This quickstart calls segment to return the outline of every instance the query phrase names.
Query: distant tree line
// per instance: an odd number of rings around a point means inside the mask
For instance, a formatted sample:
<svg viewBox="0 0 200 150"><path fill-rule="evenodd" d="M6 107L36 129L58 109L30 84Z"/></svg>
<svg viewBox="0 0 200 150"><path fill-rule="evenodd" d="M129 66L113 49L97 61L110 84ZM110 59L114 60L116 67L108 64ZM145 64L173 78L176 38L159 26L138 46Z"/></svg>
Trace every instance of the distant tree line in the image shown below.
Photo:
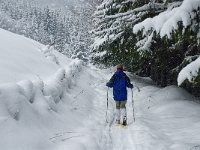
<svg viewBox="0 0 200 150"><path fill-rule="evenodd" d="M22 1L2 1L0 7L0 11L4 14L0 15L2 16L0 20L0 27L7 30L12 31L12 32L25 35L25 36L40 42L46 45L52 45L61 52L63 52L65 48L65 44L69 41L69 30L68 24L69 26L69 20L66 19L65 16L61 16L61 13L57 10L52 10L47 7L45 8L40 8L38 7Z"/></svg>
<svg viewBox="0 0 200 150"><path fill-rule="evenodd" d="M91 41L91 37L88 33L88 31L91 26L90 19L92 10L84 8L82 9L78 8L80 13L74 14L68 11L68 13L63 10L59 9L53 9L48 6L44 7L40 7L37 3L25 0L5 0L7 1L0 0L0 28L19 34L23 35L27 37L35 40L41 43L46 45L53 46L55 49L64 54L75 58L77 57L84 60L88 60L89 46Z"/></svg>

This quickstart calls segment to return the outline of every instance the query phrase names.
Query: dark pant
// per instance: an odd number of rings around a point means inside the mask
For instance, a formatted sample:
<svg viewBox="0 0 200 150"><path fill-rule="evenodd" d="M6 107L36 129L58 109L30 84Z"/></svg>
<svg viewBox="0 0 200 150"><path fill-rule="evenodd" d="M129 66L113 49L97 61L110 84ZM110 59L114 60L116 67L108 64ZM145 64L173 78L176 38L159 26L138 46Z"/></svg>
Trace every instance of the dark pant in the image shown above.
<svg viewBox="0 0 200 150"><path fill-rule="evenodd" d="M122 118L125 119L126 119L127 114L126 109L126 105L127 101L115 101L116 103L116 120L120 120L122 114Z"/></svg>
<svg viewBox="0 0 200 150"><path fill-rule="evenodd" d="M126 108L126 105L127 101L116 101L116 109L119 109Z"/></svg>

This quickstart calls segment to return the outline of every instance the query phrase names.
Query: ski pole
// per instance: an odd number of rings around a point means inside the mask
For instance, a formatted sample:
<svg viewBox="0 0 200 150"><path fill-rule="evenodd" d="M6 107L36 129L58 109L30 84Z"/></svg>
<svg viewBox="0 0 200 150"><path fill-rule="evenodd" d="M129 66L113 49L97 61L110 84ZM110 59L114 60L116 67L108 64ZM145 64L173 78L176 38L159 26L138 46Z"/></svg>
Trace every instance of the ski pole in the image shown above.
<svg viewBox="0 0 200 150"><path fill-rule="evenodd" d="M108 92L109 88L108 86L107 93L107 103L106 116L106 123L108 123L108 113L107 115L108 109Z"/></svg>
<svg viewBox="0 0 200 150"><path fill-rule="evenodd" d="M132 99L132 103L133 115L133 120L135 123L135 116L134 109L134 105L133 92L132 88L131 87Z"/></svg>

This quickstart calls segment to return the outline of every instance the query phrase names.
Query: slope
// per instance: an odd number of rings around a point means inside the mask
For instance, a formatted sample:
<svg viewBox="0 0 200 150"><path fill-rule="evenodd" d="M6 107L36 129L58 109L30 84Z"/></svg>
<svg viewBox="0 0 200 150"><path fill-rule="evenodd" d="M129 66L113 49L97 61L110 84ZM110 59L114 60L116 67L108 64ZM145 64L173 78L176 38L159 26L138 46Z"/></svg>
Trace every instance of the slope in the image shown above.
<svg viewBox="0 0 200 150"><path fill-rule="evenodd" d="M106 123L106 94L107 90L105 84L111 76L114 70L100 70L91 65L84 65L81 61L69 59L62 55L38 43L21 36L16 35L0 29L1 41L0 55L2 58L2 63L9 64L5 68L3 64L1 71L16 75L17 79L9 76L2 75L0 78L2 84L0 86L0 134L2 138L0 140L0 149L7 150L64 150L68 149L79 150L130 150L134 149L141 150L188 150L199 149L199 136L200 132L199 127L200 121L199 117L200 109L198 100L183 90L175 86L171 86L164 88L160 88L146 82L146 79L139 79L133 78L134 84L140 87L141 93L134 89L135 114L136 122L132 122L132 107L130 90L129 92L127 105L129 125L127 129L113 126L114 114L114 103L112 99L112 90L109 88L109 100L108 117L109 123ZM12 40L13 45L7 42ZM37 73L39 77L34 77ZM19 67L21 65L27 67ZM25 68L31 68L30 70Z"/></svg>
<svg viewBox="0 0 200 150"><path fill-rule="evenodd" d="M74 86L79 71L81 70L82 62L77 60L72 60L55 51L54 50L27 38L9 32L4 30L0 29L0 69L1 73L0 78L0 131L1 138L0 143L0 149L9 150L38 150L54 148L54 145L51 137L55 131L66 129L66 125L69 120L76 120L74 116L76 113L70 117L65 116L68 112L72 112L65 103L67 103L67 91ZM76 123L72 126L76 127Z"/></svg>
<svg viewBox="0 0 200 150"><path fill-rule="evenodd" d="M39 43L29 39L22 36L17 35L7 31L0 29L0 73L1 71L0 78L0 83L15 82L19 81L23 79L35 79L39 77L44 78L49 76L56 72L56 71L59 67L53 62L46 59L44 55L40 52L44 47L43 45L39 44Z"/></svg>

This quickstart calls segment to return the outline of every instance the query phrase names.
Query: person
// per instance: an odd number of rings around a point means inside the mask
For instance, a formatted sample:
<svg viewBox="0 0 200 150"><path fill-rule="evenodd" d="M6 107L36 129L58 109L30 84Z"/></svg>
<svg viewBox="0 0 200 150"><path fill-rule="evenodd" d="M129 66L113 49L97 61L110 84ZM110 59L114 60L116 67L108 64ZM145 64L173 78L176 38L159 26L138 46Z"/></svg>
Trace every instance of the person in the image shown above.
<svg viewBox="0 0 200 150"><path fill-rule="evenodd" d="M129 88L133 88L133 83L132 85L129 78L124 72L123 66L124 65L121 64L117 65L117 70L111 78L106 84L107 87L113 88L113 97L116 103L116 123L119 124L120 124L120 119L122 114L123 121L122 125L127 125L127 114L126 110L127 96L127 87Z"/></svg>

